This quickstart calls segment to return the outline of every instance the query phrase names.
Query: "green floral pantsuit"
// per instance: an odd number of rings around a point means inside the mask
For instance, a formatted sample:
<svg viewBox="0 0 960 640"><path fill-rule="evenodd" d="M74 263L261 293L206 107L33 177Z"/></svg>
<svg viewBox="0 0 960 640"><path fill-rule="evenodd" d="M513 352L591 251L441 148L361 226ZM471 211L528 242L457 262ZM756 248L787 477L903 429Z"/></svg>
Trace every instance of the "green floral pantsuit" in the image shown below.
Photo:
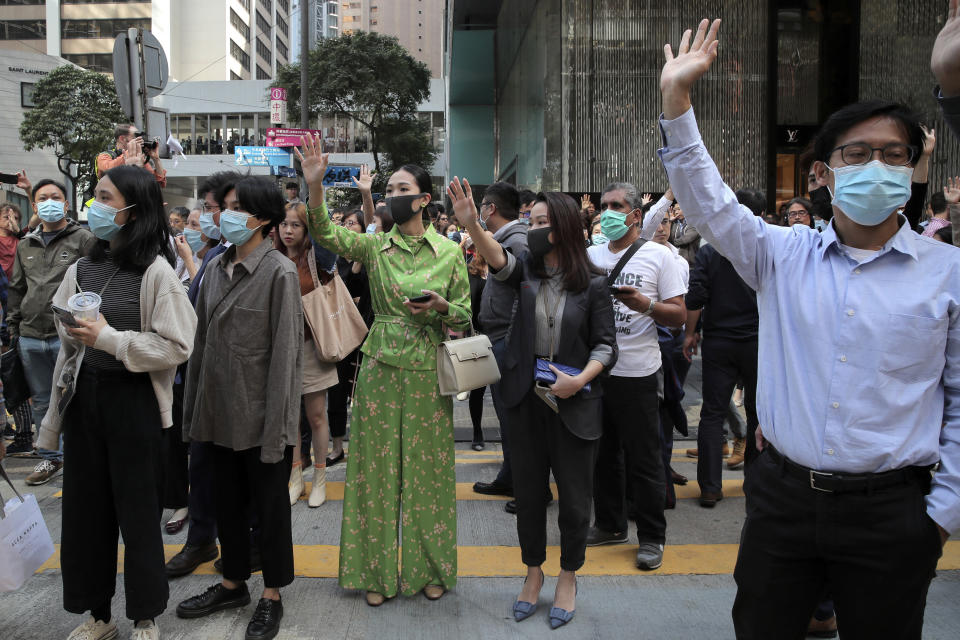
<svg viewBox="0 0 960 640"><path fill-rule="evenodd" d="M396 225L388 234L358 234L332 224L324 207L310 210L310 229L313 240L348 259L361 261L368 269L375 321L361 351L365 354L354 399L340 544L340 585L375 592L391 597L399 592L411 596L429 583L454 588L457 574L455 461L451 397L440 396L436 370L436 347L444 338L443 325L460 331L470 325L469 287L466 268L459 246L428 228L422 237L403 236ZM436 291L450 303L446 315L431 311L414 317L402 303L404 298L419 295L422 289ZM402 547L398 564L398 546Z"/></svg>

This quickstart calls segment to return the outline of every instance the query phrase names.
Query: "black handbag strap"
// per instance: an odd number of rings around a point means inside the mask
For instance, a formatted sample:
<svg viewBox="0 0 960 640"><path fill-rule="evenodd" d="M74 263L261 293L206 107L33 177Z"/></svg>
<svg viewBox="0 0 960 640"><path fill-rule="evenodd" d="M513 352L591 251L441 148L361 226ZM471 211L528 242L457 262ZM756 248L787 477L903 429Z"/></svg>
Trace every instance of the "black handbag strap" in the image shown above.
<svg viewBox="0 0 960 640"><path fill-rule="evenodd" d="M612 286L617 278L630 260L643 244L644 244L648 241L644 238L640 237L627 249L608 276L608 286Z"/></svg>

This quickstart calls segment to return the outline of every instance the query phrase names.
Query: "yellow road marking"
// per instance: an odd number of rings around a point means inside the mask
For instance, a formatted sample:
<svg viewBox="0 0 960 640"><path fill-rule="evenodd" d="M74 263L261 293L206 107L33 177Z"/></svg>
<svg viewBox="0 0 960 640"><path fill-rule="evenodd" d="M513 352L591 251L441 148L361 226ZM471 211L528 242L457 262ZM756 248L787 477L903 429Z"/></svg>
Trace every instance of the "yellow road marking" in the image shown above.
<svg viewBox="0 0 960 640"><path fill-rule="evenodd" d="M664 559L661 569L644 573L635 568L636 545L624 544L590 548L586 549L586 562L578 574L590 576L673 575L724 575L733 573L738 548L737 544L687 545L667 545L664 550ZM526 574L519 547L505 546L459 546L458 551L458 576L465 577L521 576ZM339 547L335 545L294 545L295 575L299 577L322 578L337 578ZM960 570L960 541L948 541L937 568L942 571ZM547 549L547 560L543 566L545 573L554 576L559 572L559 547L550 545ZM37 572L60 569L60 545L55 545L55 553ZM213 561L201 565L194 573L201 575L214 575ZM168 560L181 549L181 545L164 545L165 555ZM118 550L118 574L123 570L123 544Z"/></svg>
<svg viewBox="0 0 960 640"><path fill-rule="evenodd" d="M468 482L456 483L456 499L463 501L505 501L510 499L504 496L494 496L475 493L472 488L474 483ZM743 480L739 478L725 479L722 484L724 497L743 497ZM699 486L692 480L690 483L684 486L674 486L677 499L691 499L698 498L700 494ZM343 500L345 482L341 481L327 481L326 486L327 500L334 501ZM311 490L312 482L305 482L305 492L301 499L305 501ZM555 483L551 483L550 487L555 500L557 497L557 491ZM57 498L62 497L62 490L52 495Z"/></svg>

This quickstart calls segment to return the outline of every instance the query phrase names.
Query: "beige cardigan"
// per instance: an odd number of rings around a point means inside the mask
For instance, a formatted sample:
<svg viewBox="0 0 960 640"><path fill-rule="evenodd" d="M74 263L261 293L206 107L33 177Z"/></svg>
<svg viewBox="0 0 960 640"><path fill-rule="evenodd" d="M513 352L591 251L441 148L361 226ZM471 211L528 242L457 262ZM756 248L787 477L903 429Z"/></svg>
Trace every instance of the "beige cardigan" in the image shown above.
<svg viewBox="0 0 960 640"><path fill-rule="evenodd" d="M108 325L99 334L95 347L116 357L130 372L149 372L160 410L163 429L172 426L172 388L177 366L188 359L192 350L197 321L195 312L178 277L164 257L158 256L156 260L144 273L140 291L141 331L118 331ZM65 328L57 319L56 324L61 344L54 371L53 384L49 407L43 420L37 443L37 447L54 450L58 449L63 417L60 405L65 392L72 396L86 347L67 333ZM53 304L66 309L69 297L77 290L76 279L77 264L73 263L68 269L53 299Z"/></svg>

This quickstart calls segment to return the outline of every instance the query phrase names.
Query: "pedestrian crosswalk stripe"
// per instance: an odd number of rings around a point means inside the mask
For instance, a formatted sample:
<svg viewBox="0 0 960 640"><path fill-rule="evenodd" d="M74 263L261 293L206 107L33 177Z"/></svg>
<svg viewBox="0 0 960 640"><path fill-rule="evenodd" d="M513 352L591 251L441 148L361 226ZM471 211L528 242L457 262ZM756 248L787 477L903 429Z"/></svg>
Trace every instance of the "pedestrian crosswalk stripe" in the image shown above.
<svg viewBox="0 0 960 640"><path fill-rule="evenodd" d="M456 499L462 501L505 501L511 498L499 495L487 495L479 494L473 491L473 482L458 482L456 486ZM740 477L723 480L722 487L724 497L743 497L743 481ZM326 486L326 500L335 501L343 500L345 482L341 481L327 481ZM697 484L692 482L684 486L674 486L677 499L692 499L700 497L700 490ZM300 500L306 500L312 488L312 482L305 482L305 492ZM555 483L551 483L550 487L555 499L557 498L557 489ZM62 497L62 490L52 495L57 498Z"/></svg>
<svg viewBox="0 0 960 640"><path fill-rule="evenodd" d="M577 572L582 576L679 575L718 575L731 574L735 566L738 544L665 545L662 568L645 573L635 568L636 545L630 544L587 548L585 565ZM458 546L458 577L499 577L522 576L526 574L519 547L511 546ZM337 545L294 545L294 564L296 577L331 578L337 577L339 549ZM948 541L937 568L942 571L960 570L960 541ZM549 545L543 569L546 574L554 576L559 572L560 547ZM37 572L60 569L60 545L55 545L55 553ZM216 575L212 561L201 565L194 573L201 575ZM168 560L181 549L181 545L164 545L165 556ZM118 574L123 570L123 546L120 544L118 555Z"/></svg>

